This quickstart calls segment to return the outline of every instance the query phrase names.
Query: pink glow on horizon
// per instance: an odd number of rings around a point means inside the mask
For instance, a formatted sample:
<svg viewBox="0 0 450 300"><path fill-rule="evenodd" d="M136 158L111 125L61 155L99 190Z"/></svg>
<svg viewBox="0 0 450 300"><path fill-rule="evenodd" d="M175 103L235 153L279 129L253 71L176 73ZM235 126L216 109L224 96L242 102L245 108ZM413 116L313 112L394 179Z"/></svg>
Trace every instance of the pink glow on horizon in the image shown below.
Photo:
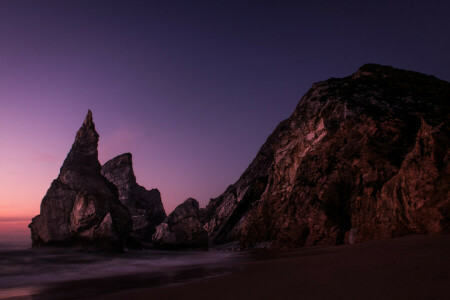
<svg viewBox="0 0 450 300"><path fill-rule="evenodd" d="M31 220L26 218L20 219L2 220L0 217L0 242L14 242L31 241L30 236L30 231L27 227Z"/></svg>
<svg viewBox="0 0 450 300"><path fill-rule="evenodd" d="M167 213L171 212L175 207L189 197L197 198L200 202L201 206L205 206L211 197L217 197L227 186L213 183L220 181L222 174L217 173L208 176L206 169L212 170L217 167L211 160L202 161L214 147L200 152L192 146L201 143L192 131L181 131L181 136L171 131L168 136L163 128L158 134L149 133L131 125L117 126L113 129L104 131L103 121L97 120L94 110L94 120L96 128L100 135L99 144L99 160L101 164L114 157L126 152L131 152L133 156L133 164L138 183L149 189L156 188L161 192L163 203ZM0 132L4 138L4 145L0 162L2 169L0 173L0 219L18 217L30 220L34 216L38 214L41 201L52 181L58 176L60 168L72 144L76 132L84 119L84 114L76 120L58 128L56 119L55 124L41 125L39 130L35 132L34 119L23 119L14 134L5 127L0 128ZM198 182L198 177L209 178L203 182ZM186 155L195 159L186 159ZM29 126L23 126L28 122Z"/></svg>

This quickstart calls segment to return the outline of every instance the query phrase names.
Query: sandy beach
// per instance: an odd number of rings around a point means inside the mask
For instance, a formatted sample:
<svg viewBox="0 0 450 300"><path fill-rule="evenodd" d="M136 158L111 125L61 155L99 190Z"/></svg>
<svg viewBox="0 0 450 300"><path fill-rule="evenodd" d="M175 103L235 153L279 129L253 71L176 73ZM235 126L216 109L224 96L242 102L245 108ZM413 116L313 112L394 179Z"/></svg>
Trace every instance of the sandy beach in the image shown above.
<svg viewBox="0 0 450 300"><path fill-rule="evenodd" d="M450 299L450 235L440 236L424 236L414 235L400 238L374 241L359 244L328 247L312 247L277 253L263 252L255 254L257 259L251 262L237 263L241 269L226 275L203 279L186 283L153 288L130 290L101 296L94 299Z"/></svg>

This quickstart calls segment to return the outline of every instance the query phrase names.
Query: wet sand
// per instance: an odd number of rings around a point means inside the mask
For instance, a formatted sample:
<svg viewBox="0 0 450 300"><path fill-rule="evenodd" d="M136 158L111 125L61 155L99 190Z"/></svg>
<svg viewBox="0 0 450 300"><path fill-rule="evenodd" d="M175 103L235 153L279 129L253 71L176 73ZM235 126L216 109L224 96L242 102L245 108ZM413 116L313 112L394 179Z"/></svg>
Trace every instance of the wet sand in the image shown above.
<svg viewBox="0 0 450 300"><path fill-rule="evenodd" d="M247 299L450 299L450 235L440 236L414 236L368 242L359 244L328 247L315 247L275 253L266 252L256 253L256 260L245 262L236 262L234 266L241 269L225 275L202 279L181 284L175 284L158 287L122 291L91 298L95 299Z"/></svg>

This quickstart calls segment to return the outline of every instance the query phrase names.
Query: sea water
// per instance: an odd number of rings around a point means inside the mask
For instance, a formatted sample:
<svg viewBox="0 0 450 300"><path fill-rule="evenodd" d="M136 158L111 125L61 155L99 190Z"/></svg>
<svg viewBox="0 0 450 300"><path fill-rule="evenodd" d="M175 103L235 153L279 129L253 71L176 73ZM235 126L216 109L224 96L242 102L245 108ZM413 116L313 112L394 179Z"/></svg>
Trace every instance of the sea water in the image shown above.
<svg viewBox="0 0 450 300"><path fill-rule="evenodd" d="M179 283L200 278L222 274L231 271L230 262L240 260L244 257L240 253L221 251L162 251L150 250L130 251L119 254L95 253L80 252L73 248L31 248L30 241L22 241L4 242L0 241L0 299L18 296L32 296L39 299L59 297L64 298L81 298L87 296L93 296L131 288L140 288Z"/></svg>

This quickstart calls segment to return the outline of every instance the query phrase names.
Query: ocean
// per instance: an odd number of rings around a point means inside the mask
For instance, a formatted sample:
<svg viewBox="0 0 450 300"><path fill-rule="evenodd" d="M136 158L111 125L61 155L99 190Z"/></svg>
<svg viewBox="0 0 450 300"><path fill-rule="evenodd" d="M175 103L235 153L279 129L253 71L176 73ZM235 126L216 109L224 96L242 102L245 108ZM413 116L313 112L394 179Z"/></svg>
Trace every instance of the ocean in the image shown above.
<svg viewBox="0 0 450 300"><path fill-rule="evenodd" d="M180 283L212 276L216 276L236 270L234 262L247 259L245 254L241 252L220 251L216 250L202 251L164 251L150 250L130 251L119 254L95 253L80 252L73 248L31 248L30 241L19 240L5 242L0 240L0 299L19 297L26 299L78 299L111 293L128 289L153 287Z"/></svg>

